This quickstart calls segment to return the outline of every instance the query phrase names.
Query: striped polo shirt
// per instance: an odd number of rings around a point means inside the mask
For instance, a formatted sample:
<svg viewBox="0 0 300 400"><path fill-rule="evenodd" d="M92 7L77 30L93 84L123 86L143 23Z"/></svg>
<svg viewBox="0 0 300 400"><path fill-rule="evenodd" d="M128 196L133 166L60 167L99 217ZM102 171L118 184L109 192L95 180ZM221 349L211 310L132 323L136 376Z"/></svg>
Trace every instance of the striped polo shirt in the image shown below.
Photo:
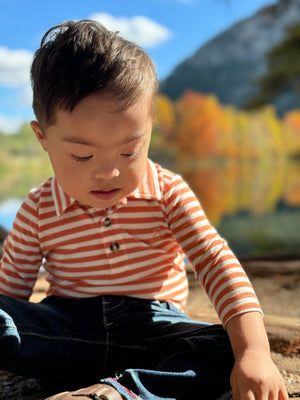
<svg viewBox="0 0 300 400"><path fill-rule="evenodd" d="M107 294L132 296L137 298L165 300L183 310L187 298L188 286L185 268L185 256L194 268L196 278L204 288L224 325L229 319L238 314L250 311L260 311L261 309L253 289L243 269L225 241L209 223L201 206L192 191L179 175L174 174L149 160L144 180L137 189L112 207L107 209L99 209L80 204L63 191L55 177L51 178L38 188L30 192L18 211L13 227L4 244L4 254L0 264L0 292L18 298L29 299L40 267L44 267L48 273L49 288L47 294L65 297L88 297Z"/></svg>

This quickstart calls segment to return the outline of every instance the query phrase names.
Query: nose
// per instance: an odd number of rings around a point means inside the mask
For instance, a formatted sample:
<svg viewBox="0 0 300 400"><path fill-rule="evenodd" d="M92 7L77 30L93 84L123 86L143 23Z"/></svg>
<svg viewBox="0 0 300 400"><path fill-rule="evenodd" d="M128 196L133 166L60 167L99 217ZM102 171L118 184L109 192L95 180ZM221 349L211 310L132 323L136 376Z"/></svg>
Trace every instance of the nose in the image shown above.
<svg viewBox="0 0 300 400"><path fill-rule="evenodd" d="M110 163L104 163L102 164L97 166L97 168L94 172L94 177L97 179L103 179L107 180L111 179L120 175L120 170L113 165L108 164Z"/></svg>

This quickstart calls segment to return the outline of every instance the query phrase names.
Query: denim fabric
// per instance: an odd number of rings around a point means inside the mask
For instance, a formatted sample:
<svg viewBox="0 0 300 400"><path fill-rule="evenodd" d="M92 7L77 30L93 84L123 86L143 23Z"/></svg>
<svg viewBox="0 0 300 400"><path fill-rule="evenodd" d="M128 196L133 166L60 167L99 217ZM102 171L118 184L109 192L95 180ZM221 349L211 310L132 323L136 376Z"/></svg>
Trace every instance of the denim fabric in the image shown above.
<svg viewBox="0 0 300 400"><path fill-rule="evenodd" d="M233 365L233 357L228 337L222 326L208 324L192 320L176 308L166 302L153 301L120 296L101 296L83 299L70 299L51 296L36 304L0 295L0 369L5 369L20 375L40 378L49 384L50 391L72 390L102 381L116 387L125 399L134 399L136 395L143 400L185 400L197 397L204 400L230 399L229 375Z"/></svg>

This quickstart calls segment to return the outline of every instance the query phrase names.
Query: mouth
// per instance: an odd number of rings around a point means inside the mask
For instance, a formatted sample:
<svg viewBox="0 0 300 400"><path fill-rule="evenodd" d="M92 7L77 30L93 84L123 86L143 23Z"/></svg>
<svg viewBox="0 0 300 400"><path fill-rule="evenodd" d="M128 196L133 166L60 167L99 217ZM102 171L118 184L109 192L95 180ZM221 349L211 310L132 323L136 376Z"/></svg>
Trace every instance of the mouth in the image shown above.
<svg viewBox="0 0 300 400"><path fill-rule="evenodd" d="M109 200L113 198L119 193L121 189L117 188L118 189L102 190L91 191L91 194L98 198L98 199L103 200Z"/></svg>

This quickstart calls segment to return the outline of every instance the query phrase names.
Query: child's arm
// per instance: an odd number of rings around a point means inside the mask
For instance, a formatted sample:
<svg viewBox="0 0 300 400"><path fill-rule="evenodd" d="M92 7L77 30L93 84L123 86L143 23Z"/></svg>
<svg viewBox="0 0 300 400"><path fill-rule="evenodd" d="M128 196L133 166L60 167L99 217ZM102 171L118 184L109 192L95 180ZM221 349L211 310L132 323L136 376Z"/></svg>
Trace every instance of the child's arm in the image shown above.
<svg viewBox="0 0 300 400"><path fill-rule="evenodd" d="M288 395L286 391L284 382L277 368L271 358L268 340L263 321L262 315L257 312L250 312L238 315L234 317L227 323L226 328L230 338L235 358L235 364L231 376L231 383L234 400L263 400L267 399L282 400L288 400Z"/></svg>
<svg viewBox="0 0 300 400"><path fill-rule="evenodd" d="M206 291L230 337L235 357L235 364L231 378L231 382L235 400L288 400L284 382L271 358L268 340L262 318L261 308L252 286L242 267L225 242L209 223L198 201L188 186L178 178L170 182L167 188L167 207L169 224L184 252L193 266L198 280Z"/></svg>
<svg viewBox="0 0 300 400"><path fill-rule="evenodd" d="M33 287L36 281L39 269L42 263L43 257L39 243L38 234L38 218L33 195L31 192L21 206L14 221L13 227L4 243L2 260L0 258L0 293L13 297L28 300L32 292Z"/></svg>

